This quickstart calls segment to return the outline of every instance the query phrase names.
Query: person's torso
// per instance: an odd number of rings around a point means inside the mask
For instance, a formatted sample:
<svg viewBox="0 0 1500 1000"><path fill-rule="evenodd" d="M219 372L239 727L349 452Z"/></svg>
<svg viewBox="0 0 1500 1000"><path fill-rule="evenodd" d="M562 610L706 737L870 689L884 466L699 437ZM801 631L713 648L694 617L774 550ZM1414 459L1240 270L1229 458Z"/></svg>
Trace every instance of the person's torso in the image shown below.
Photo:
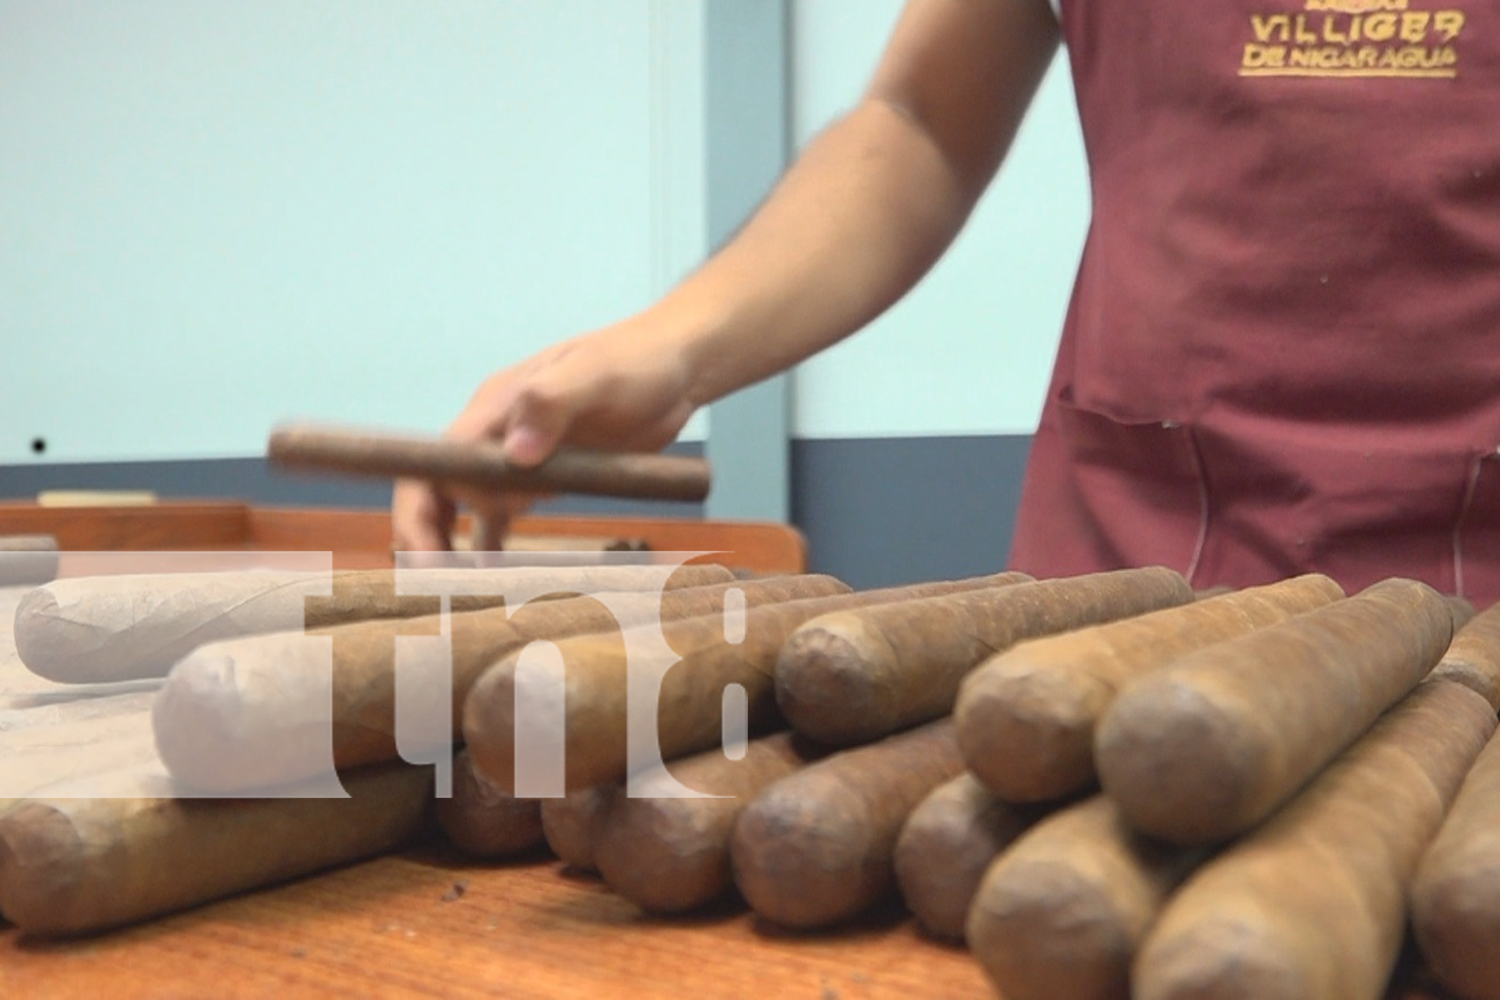
<svg viewBox="0 0 1500 1000"><path fill-rule="evenodd" d="M1198 582L1246 585L1305 569L1326 569L1351 585L1402 572L1459 590L1464 550L1485 555L1483 591L1500 597L1500 103L1500 0L1206 0L1129 4L1111 0L1062 0L1062 18L1091 172L1093 217L1033 458L1016 544L1019 566L1048 574L1155 560L1199 570Z"/></svg>
<svg viewBox="0 0 1500 1000"><path fill-rule="evenodd" d="M1133 4L1107 0L1064 0L1063 18L1092 176L1094 215L1070 324L1079 401L1132 414L1193 420L1218 407L1277 419L1368 420L1376 410L1403 421L1475 420L1472 410L1500 388L1500 350L1475 350L1500 332L1500 2L1485 0L1226 0Z"/></svg>

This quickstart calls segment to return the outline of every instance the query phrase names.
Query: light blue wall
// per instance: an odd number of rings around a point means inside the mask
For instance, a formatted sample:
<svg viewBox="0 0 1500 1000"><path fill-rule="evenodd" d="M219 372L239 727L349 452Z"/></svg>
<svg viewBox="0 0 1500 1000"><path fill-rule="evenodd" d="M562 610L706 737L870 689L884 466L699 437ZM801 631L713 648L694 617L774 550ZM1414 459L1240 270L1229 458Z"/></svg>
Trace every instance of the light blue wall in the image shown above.
<svg viewBox="0 0 1500 1000"><path fill-rule="evenodd" d="M0 461L29 461L31 438L45 436L52 460L258 454L274 421L297 416L435 429L451 418L484 374L549 343L640 308L703 249L691 213L693 154L700 123L694 95L667 78L683 70L679 18L663 25L663 4L636 0L0 0ZM685 212L662 202L688 197Z"/></svg>
<svg viewBox="0 0 1500 1000"><path fill-rule="evenodd" d="M31 438L46 437L49 461L257 455L273 422L296 416L436 430L454 414L484 374L563 337L621 317L647 303L704 252L701 0L0 0L0 463L33 461ZM912 298L854 341L803 367L796 376L794 432L805 437L1027 431L1033 425L1086 214L1086 190L1065 79L1054 71L1011 164L955 252ZM895 18L898 0L798 0L793 9L794 129L801 142L856 97Z"/></svg>
<svg viewBox="0 0 1500 1000"><path fill-rule="evenodd" d="M1064 53L1055 61L1005 166L957 244L914 293L860 334L798 368L794 384L794 430L801 438L1029 433L1035 428L1087 222L1089 203L1086 168ZM794 11L794 129L800 145L856 100L900 11L900 0L800 0Z"/></svg>

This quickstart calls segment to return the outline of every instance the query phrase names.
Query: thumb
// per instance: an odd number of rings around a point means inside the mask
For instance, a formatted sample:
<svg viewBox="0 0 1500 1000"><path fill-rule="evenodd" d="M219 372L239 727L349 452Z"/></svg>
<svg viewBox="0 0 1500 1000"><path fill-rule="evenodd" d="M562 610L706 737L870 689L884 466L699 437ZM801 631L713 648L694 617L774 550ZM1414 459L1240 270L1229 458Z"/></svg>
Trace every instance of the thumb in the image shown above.
<svg viewBox="0 0 1500 1000"><path fill-rule="evenodd" d="M512 416L502 442L502 448L509 460L523 467L535 466L549 458L561 442L570 425L572 416L571 410L562 397L533 386L528 386L519 393L513 405Z"/></svg>

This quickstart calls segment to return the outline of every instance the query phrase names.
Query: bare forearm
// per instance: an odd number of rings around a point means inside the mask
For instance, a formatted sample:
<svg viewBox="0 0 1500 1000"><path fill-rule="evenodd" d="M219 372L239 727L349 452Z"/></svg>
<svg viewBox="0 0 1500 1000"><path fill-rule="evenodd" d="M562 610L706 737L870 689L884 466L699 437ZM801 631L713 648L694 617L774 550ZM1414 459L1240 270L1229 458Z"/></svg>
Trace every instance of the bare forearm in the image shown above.
<svg viewBox="0 0 1500 1000"><path fill-rule="evenodd" d="M651 311L656 329L680 331L694 378L694 401L702 404L794 364L866 324L914 285L956 235L973 204L939 152L910 119L887 103L869 101L815 140L756 215L722 251Z"/></svg>
<svg viewBox="0 0 1500 1000"><path fill-rule="evenodd" d="M955 238L1008 148L1057 44L1056 24L1045 4L1032 0L920 0L911 4L864 101L809 146L760 210L722 251L644 316L644 326L668 338L665 348L680 350L691 375L693 403L697 406L793 365L862 327L912 288ZM914 68L943 63L945 72Z"/></svg>

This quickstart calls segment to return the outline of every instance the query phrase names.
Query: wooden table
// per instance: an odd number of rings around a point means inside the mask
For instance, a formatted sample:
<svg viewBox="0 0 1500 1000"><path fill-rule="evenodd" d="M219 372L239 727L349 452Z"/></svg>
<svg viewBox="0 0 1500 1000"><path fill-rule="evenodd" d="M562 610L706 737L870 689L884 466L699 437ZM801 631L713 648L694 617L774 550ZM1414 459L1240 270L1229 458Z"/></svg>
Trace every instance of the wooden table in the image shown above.
<svg viewBox="0 0 1500 1000"><path fill-rule="evenodd" d="M0 933L0 994L9 997L169 997L305 995L559 998L564 997L803 997L815 1000L927 996L983 997L992 995L978 966L962 950L925 940L895 906L837 934L793 935L762 926L733 904L689 919L664 920L646 917L591 876L575 874L542 856L506 865L472 865L436 843L114 933L63 943L27 943L13 929Z"/></svg>
<svg viewBox="0 0 1500 1000"><path fill-rule="evenodd" d="M501 866L468 863L435 841L404 852L119 931L67 942L26 942L14 929L0 930L0 996L29 998L174 998L283 996L592 998L605 997L879 1000L886 998L995 996L976 963L963 950L922 937L899 907L891 905L840 931L798 935L766 926L732 903L690 918L649 918L591 876L574 873L542 854ZM1408 955L1387 993L1390 1000L1450 1000Z"/></svg>
<svg viewBox="0 0 1500 1000"><path fill-rule="evenodd" d="M330 551L335 569L390 567L391 517L382 511L262 507L232 501L174 502L153 504L78 508L44 507L27 503L0 502L0 534L52 534L64 552L100 551ZM806 539L793 527L780 523L633 517L534 516L516 518L512 532L535 547L548 540L621 539L641 542L655 552L715 552L732 568L763 574L805 571L807 562ZM458 535L465 538L472 525L466 516L459 519Z"/></svg>

